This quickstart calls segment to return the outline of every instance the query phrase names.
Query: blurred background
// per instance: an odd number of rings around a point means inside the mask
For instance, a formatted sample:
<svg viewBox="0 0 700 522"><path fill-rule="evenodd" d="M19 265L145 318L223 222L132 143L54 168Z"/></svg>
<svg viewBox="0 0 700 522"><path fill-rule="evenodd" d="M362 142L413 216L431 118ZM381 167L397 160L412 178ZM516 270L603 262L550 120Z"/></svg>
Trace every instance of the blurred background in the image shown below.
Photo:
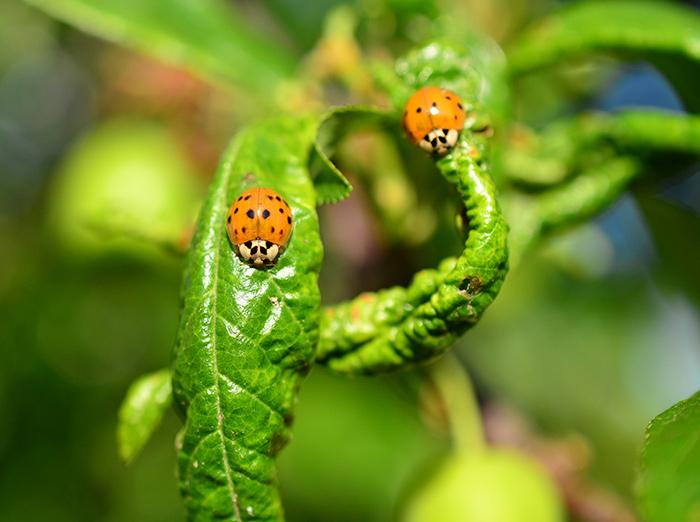
<svg viewBox="0 0 700 522"><path fill-rule="evenodd" d="M373 100L362 56L390 58L438 33L445 19L478 27L506 47L526 24L564 3L546 0L375 0L298 2L281 0L227 2L231 12L267 41L286 50L301 78L273 92L215 84L81 32L15 0L0 2L0 521L174 521L184 519L176 488L173 439L180 422L171 412L141 456L128 468L119 462L115 439L116 411L131 380L168 364L177 324L182 255L199 204L226 141L245 123L280 110L315 110L331 104ZM511 271L502 292L481 323L464 337L456 350L476 384L489 437L500 444L521 448L542 463L558 482L574 520L633 520L632 479L645 424L657 413L700 388L700 232L700 175L694 174L625 197L593 222L548 241ZM302 389L293 441L282 453L279 472L289 521L382 521L394 518L411 487L449 450L449 436L434 394L415 371L389 377L346 379L316 367ZM365 291L408 282L412 273L459 249L453 218L459 207L444 204L448 188L431 182L429 160L404 161L407 147L376 131L351 137L340 152L339 161L356 188L348 201L320 209L326 256L321 282L324 302L333 303ZM670 85L647 64L595 60L529 77L514 86L515 114L536 128L561 115L584 109L610 110L639 105L683 110ZM417 186L408 182L407 162L413 164Z"/></svg>

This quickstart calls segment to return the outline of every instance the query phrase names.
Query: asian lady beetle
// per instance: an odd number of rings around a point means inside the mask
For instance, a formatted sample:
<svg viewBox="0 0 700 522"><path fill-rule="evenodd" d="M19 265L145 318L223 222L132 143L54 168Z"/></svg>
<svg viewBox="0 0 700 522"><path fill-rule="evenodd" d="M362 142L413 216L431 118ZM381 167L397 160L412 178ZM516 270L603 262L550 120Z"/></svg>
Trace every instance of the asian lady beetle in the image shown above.
<svg viewBox="0 0 700 522"><path fill-rule="evenodd" d="M292 229L292 212L286 201L276 192L267 188L254 188L244 192L232 204L227 214L226 227L229 239L242 259L256 268L273 265L284 250L289 239Z"/></svg>
<svg viewBox="0 0 700 522"><path fill-rule="evenodd" d="M433 154L444 155L455 146L465 121L465 112L461 100L454 92L437 87L424 87L415 92L407 101L403 115L403 126L409 138L423 149Z"/></svg>

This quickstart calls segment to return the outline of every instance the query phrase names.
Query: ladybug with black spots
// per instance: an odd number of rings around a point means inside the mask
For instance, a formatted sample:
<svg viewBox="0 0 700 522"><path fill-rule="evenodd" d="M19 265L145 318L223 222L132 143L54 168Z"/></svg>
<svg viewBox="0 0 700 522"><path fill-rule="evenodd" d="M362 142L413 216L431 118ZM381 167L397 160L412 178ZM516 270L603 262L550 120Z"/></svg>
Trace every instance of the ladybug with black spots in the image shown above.
<svg viewBox="0 0 700 522"><path fill-rule="evenodd" d="M403 115L403 126L409 138L416 144L429 153L442 156L451 150L456 144L465 121L465 111L461 99L454 92L438 87L425 87L416 91L407 101Z"/></svg>
<svg viewBox="0 0 700 522"><path fill-rule="evenodd" d="M285 248L287 244L292 231L293 222L291 209L284 198L271 189L258 187L250 189L241 194L232 204L227 214L226 227L229 238L239 256L247 263L257 268L268 267L274 265Z"/></svg>

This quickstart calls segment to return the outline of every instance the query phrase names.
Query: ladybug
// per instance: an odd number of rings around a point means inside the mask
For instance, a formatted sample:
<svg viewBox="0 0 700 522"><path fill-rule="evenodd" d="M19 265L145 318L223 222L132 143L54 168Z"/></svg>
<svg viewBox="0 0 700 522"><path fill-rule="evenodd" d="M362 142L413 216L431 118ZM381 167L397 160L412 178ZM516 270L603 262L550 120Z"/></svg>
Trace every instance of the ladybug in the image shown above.
<svg viewBox="0 0 700 522"><path fill-rule="evenodd" d="M226 224L227 233L239 256L246 262L257 268L273 266L286 246L292 230L292 212L286 201L276 192L268 188L258 188L250 189L241 194L233 203L227 213Z"/></svg>
<svg viewBox="0 0 700 522"><path fill-rule="evenodd" d="M460 98L454 92L438 87L425 87L416 91L409 99L406 104L403 115L403 125L407 134L412 141L431 154L444 155L455 146L465 121L465 111Z"/></svg>

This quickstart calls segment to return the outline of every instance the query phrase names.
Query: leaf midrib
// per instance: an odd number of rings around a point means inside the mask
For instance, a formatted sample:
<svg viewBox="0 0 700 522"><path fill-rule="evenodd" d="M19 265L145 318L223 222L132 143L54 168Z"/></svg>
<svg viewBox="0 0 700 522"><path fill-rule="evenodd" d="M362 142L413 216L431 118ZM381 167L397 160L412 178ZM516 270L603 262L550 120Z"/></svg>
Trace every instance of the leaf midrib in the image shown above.
<svg viewBox="0 0 700 522"><path fill-rule="evenodd" d="M212 307L215 320L211 321L212 329L211 333L212 341L214 371L217 425L217 431L220 438L227 484L230 495L235 517L237 522L242 522L241 515L226 446L226 437L223 430L223 412L221 406L221 394L219 364L219 353L217 345L218 307L218 286L221 254L220 247L222 226L215 226L215 257L214 278L212 286L213 292L213 300ZM223 167L225 171L223 175L223 203L219 201L217 207L226 204L226 196L231 168L238 153L243 139L238 139L229 159ZM213 213L218 216L217 212Z"/></svg>

